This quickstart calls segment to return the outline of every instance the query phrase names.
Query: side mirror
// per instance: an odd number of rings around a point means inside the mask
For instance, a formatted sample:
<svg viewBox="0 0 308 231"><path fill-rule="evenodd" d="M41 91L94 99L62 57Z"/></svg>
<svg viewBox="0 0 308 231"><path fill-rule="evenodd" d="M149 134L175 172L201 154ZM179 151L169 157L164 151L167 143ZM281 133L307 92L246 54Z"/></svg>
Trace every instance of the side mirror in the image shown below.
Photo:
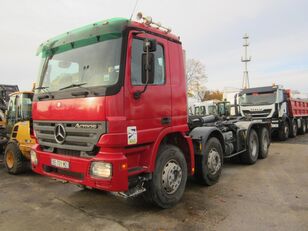
<svg viewBox="0 0 308 231"><path fill-rule="evenodd" d="M154 83L155 65L154 59L154 55L153 53L149 53L148 56L149 59L147 64L147 55L148 54L144 53L142 55L142 84L152 84ZM148 72L148 82L147 79L147 70Z"/></svg>
<svg viewBox="0 0 308 231"><path fill-rule="evenodd" d="M134 97L135 99L139 99L144 92L146 91L148 84L153 84L154 82L154 78L155 66L154 62L155 58L153 53L151 52L155 52L157 47L157 43L155 39L150 39L146 38L143 42L143 49L144 53L142 55L142 84L144 84L145 85L143 90L134 92Z"/></svg>
<svg viewBox="0 0 308 231"><path fill-rule="evenodd" d="M155 52L157 48L157 43L155 39L145 39L143 43L143 51L146 52Z"/></svg>

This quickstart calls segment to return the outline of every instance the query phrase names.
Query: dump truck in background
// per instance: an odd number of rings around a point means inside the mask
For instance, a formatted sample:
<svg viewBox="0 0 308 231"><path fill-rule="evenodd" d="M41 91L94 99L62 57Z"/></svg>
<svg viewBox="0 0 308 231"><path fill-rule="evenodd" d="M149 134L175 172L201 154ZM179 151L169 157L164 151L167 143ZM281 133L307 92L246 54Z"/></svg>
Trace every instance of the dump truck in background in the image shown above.
<svg viewBox="0 0 308 231"><path fill-rule="evenodd" d="M31 162L33 171L42 175L101 190L116 192L125 197L135 196L142 193L148 200L163 208L171 207L179 201L184 193L187 177L193 174L202 184L209 185L215 184L220 176L224 159L239 155L244 164L254 164L258 158L266 158L269 146L270 123L263 121L251 121L244 118L236 118L232 120L221 120L214 116L188 116L185 69L182 46L178 36L171 34L169 29L153 22L150 17L144 17L138 13L141 22L118 18L95 23L59 36L44 43L40 47L38 53L42 56L43 62L37 82L33 105L33 123L37 144L31 149Z"/></svg>
<svg viewBox="0 0 308 231"><path fill-rule="evenodd" d="M239 94L239 100L240 112L242 116L250 117L255 120L267 120L271 122L272 132L278 134L279 139L283 141L290 137L294 137L298 134L303 134L307 132L308 120L308 100L296 99L291 97L291 90L285 89L279 85L275 85L271 86L243 89Z"/></svg>

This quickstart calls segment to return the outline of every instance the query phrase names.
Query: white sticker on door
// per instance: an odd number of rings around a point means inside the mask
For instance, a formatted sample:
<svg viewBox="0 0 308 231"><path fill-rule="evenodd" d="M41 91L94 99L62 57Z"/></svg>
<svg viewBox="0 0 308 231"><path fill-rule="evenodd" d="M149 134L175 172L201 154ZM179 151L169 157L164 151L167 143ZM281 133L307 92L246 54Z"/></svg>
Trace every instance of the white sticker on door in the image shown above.
<svg viewBox="0 0 308 231"><path fill-rule="evenodd" d="M130 126L128 127L127 128L127 133L128 143L129 145L133 144L137 144L137 130L136 126Z"/></svg>

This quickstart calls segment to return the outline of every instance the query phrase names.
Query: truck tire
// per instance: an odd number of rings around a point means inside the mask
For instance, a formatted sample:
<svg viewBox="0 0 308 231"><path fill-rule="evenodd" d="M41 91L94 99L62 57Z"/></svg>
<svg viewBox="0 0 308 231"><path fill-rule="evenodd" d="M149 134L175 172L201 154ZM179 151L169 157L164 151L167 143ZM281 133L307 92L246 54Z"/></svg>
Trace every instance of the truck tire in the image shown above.
<svg viewBox="0 0 308 231"><path fill-rule="evenodd" d="M279 138L280 141L284 141L288 139L289 137L290 131L290 127L288 122L286 121L284 121L279 128L278 134Z"/></svg>
<svg viewBox="0 0 308 231"><path fill-rule="evenodd" d="M298 130L297 126L297 122L296 119L293 119L291 123L290 136L292 138L296 137L297 135Z"/></svg>
<svg viewBox="0 0 308 231"><path fill-rule="evenodd" d="M254 129L251 129L248 137L247 144L247 151L241 154L241 159L242 163L247 164L253 164L257 161L259 153L259 141L257 133Z"/></svg>
<svg viewBox="0 0 308 231"><path fill-rule="evenodd" d="M199 182L205 185L210 186L216 183L218 180L221 174L223 163L223 150L220 142L217 138L213 137L206 142L204 155L197 155L196 157L195 164L196 168L195 177Z"/></svg>
<svg viewBox="0 0 308 231"><path fill-rule="evenodd" d="M144 194L146 200L149 201L162 208L169 208L175 205L182 197L184 192L187 179L187 164L184 155L180 149L175 146L171 145L162 145L159 150L157 156L155 169L153 173L152 178L148 183L147 181L145 196Z"/></svg>
<svg viewBox="0 0 308 231"><path fill-rule="evenodd" d="M303 135L304 134L307 132L306 121L305 119L301 119L301 127L298 129L299 131L298 130L299 134Z"/></svg>
<svg viewBox="0 0 308 231"><path fill-rule="evenodd" d="M7 170L9 174L19 174L25 172L27 169L27 163L20 150L19 149L18 145L15 143L9 143L6 148L5 150L4 159L4 163Z"/></svg>
<svg viewBox="0 0 308 231"><path fill-rule="evenodd" d="M260 145L259 149L259 153L258 158L261 159L265 159L268 155L269 148L270 144L270 137L269 132L267 128L263 127L261 130L259 140Z"/></svg>
<svg viewBox="0 0 308 231"><path fill-rule="evenodd" d="M305 118L306 126L306 133L308 133L308 118Z"/></svg>

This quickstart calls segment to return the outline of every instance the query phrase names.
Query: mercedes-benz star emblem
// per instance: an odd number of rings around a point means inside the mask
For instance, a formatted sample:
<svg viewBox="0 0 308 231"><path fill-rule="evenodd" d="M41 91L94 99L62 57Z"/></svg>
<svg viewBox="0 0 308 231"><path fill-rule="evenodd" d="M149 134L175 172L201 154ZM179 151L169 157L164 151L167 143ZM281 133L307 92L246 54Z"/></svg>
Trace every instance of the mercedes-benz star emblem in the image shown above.
<svg viewBox="0 0 308 231"><path fill-rule="evenodd" d="M55 126L54 135L55 139L57 143L61 144L65 141L66 133L64 126L62 124L58 124Z"/></svg>

